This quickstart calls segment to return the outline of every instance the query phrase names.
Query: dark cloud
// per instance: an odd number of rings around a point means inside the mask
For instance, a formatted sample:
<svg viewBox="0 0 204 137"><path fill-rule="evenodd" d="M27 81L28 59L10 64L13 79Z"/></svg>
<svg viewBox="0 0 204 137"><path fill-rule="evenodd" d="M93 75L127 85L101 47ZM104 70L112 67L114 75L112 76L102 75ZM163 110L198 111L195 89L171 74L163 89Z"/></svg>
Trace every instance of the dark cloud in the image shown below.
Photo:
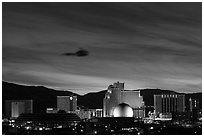
<svg viewBox="0 0 204 137"><path fill-rule="evenodd" d="M30 84L45 85L50 87L66 89L74 89L81 94L91 91L95 91L103 89L113 82L119 80L126 83L126 87L134 89L139 88L153 87L157 88L174 89L182 92L197 91L201 91L202 51L202 3L196 2L168 3L170 2L160 3L156 2L152 3L135 2L131 3L93 3L89 2L85 3L74 3L70 2L66 3L5 3L1 4L3 8L2 21L3 36L2 40L3 46L2 50L3 54L3 80ZM78 56L77 49L80 47L92 54L82 58L68 57L68 55Z"/></svg>
<svg viewBox="0 0 204 137"><path fill-rule="evenodd" d="M80 48L79 50L75 52L64 53L61 55L70 56L77 56L82 57L90 55L88 54L90 53L86 50Z"/></svg>

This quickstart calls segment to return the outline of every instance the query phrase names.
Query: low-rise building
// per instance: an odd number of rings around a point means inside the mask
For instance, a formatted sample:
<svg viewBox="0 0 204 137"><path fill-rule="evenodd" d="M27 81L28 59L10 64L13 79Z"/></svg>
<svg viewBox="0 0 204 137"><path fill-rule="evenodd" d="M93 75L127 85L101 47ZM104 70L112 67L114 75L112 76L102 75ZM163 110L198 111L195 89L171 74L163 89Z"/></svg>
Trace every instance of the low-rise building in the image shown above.
<svg viewBox="0 0 204 137"><path fill-rule="evenodd" d="M5 106L6 104L5 109L6 114L5 112L5 114L7 118L17 118L20 114L25 113L33 113L33 100L6 100L5 103L6 101Z"/></svg>

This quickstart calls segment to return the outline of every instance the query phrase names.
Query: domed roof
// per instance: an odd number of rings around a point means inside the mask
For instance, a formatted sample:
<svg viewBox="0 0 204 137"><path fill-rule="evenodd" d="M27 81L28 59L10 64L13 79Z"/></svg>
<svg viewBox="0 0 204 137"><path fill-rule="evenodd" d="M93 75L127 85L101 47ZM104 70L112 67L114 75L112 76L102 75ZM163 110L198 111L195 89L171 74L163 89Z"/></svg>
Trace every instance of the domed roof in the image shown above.
<svg viewBox="0 0 204 137"><path fill-rule="evenodd" d="M125 103L122 103L120 104L114 108L113 112L113 116L116 117L133 117L133 110L129 105Z"/></svg>

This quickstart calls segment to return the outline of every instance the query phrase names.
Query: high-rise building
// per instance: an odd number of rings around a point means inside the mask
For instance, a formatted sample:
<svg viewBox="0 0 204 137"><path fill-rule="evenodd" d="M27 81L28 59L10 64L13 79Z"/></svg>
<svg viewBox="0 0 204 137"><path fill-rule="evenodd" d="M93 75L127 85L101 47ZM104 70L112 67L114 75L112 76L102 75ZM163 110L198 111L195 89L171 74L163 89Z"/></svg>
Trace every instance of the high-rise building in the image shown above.
<svg viewBox="0 0 204 137"><path fill-rule="evenodd" d="M197 121L199 117L199 101L200 100L196 99L189 98L189 101L190 111L192 114L192 119L193 121Z"/></svg>
<svg viewBox="0 0 204 137"><path fill-rule="evenodd" d="M114 83L114 84L109 86L103 102L104 103L103 108L103 116L106 117L113 116L113 111L115 107L119 104L120 104L121 100L121 93L124 89L124 83L122 83L116 82L118 83Z"/></svg>
<svg viewBox="0 0 204 137"><path fill-rule="evenodd" d="M113 112L114 108L120 104L121 103L125 103L129 105L133 110L133 116L138 118L140 117L144 117L144 105L143 98L144 97L140 96L140 91L138 90L139 91L128 90L124 90L124 83L120 83L118 82L111 85L109 86L107 92L103 101L103 116L106 117L111 117L113 116Z"/></svg>
<svg viewBox="0 0 204 137"><path fill-rule="evenodd" d="M144 116L144 103L143 98L140 94L140 91L138 90L133 90L135 91L129 90L125 90L121 92L121 102L128 104L133 110L133 116L137 118L143 118Z"/></svg>
<svg viewBox="0 0 204 137"><path fill-rule="evenodd" d="M25 113L33 113L33 100L6 100L6 104L5 102L6 108L5 106L6 112L6 117L8 117L17 118L20 114Z"/></svg>
<svg viewBox="0 0 204 137"><path fill-rule="evenodd" d="M57 96L57 109L59 110L63 110L67 112L71 111L75 111L77 108L77 96Z"/></svg>
<svg viewBox="0 0 204 137"><path fill-rule="evenodd" d="M189 98L189 104L191 113L194 109L197 109L198 111L199 107L199 100L195 99Z"/></svg>
<svg viewBox="0 0 204 137"><path fill-rule="evenodd" d="M164 94L160 95L154 95L154 105L155 113L156 115L161 114L172 114L174 112L184 112L185 110L185 95L183 94Z"/></svg>

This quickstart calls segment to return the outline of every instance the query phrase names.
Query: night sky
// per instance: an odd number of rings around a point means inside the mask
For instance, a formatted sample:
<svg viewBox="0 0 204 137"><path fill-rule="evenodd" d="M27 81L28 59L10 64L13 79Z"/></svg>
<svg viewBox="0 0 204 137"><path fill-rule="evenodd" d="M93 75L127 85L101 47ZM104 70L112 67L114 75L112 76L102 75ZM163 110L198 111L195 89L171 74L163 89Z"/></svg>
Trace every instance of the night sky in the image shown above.
<svg viewBox="0 0 204 137"><path fill-rule="evenodd" d="M2 44L2 80L27 85L41 85L56 89L65 90L70 90L79 94L84 94L90 92L96 92L107 89L108 85L118 81L125 82L125 89L157 88L174 90L180 92L201 92L202 81L202 3L140 3L136 2L132 3L69 3L3 3L2 16L3 41ZM81 47L89 52L89 56L67 56L66 53L73 53L79 50Z"/></svg>

